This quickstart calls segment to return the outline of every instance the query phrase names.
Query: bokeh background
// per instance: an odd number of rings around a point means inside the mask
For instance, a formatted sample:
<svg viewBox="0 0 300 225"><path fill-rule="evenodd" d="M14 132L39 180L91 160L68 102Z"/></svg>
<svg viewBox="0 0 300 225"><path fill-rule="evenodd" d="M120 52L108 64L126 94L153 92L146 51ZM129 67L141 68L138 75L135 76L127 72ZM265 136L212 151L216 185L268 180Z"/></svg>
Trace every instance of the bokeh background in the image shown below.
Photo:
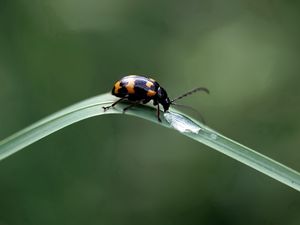
<svg viewBox="0 0 300 225"><path fill-rule="evenodd" d="M152 75L174 97L196 86L204 86L210 89L211 95L198 94L180 101L196 108L202 112L209 126L238 141L295 169L300 171L300 104L300 5L298 1L286 0L213 0L161 1L125 0L121 1L101 0L0 0L0 140L48 115L83 99L109 91L116 80L127 74ZM103 224L107 225L128 224L185 224L244 224L277 224L300 225L300 197L298 192L232 159L191 140L173 131L137 118L119 115L111 115L88 119L60 131L28 147L24 150L0 162L0 225Z"/></svg>

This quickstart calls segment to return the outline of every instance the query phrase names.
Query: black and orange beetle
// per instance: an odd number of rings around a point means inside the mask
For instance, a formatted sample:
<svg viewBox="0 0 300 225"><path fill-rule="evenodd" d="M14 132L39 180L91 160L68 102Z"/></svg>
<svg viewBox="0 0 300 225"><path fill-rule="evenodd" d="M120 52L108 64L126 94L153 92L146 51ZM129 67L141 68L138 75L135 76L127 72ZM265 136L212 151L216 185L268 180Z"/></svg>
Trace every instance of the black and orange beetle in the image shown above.
<svg viewBox="0 0 300 225"><path fill-rule="evenodd" d="M123 113L130 108L138 104L145 104L152 100L153 100L153 105L157 107L157 119L161 122L160 116L160 112L159 103L164 107L164 112L168 111L170 105L184 106L190 108L190 107L183 105L179 105L174 103L175 101L198 91L204 91L209 94L209 89L203 87L199 87L192 90L172 100L170 100L167 93L164 88L161 87L158 82L151 78L135 75L130 75L122 78L115 83L111 93L116 96L121 98L115 102L111 105L107 107L103 107L104 111L108 110L109 108L114 107L118 103L124 100L127 100L133 103L123 109Z"/></svg>

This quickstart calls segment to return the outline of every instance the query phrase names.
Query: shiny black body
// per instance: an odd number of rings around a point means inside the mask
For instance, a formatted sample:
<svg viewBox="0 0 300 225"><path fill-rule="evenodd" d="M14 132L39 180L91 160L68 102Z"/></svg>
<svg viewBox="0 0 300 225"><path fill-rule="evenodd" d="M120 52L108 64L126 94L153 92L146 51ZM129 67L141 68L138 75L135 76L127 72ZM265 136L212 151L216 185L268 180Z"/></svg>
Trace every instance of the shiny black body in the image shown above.
<svg viewBox="0 0 300 225"><path fill-rule="evenodd" d="M180 105L173 103L177 100L187 96L198 91L204 91L209 93L208 89L202 87L196 88L172 100L170 100L167 93L164 88L161 87L154 79L141 76L133 75L129 75L131 76L126 76L117 81L114 85L111 94L121 98L115 102L111 105L107 107L102 107L107 110L123 100L128 100L133 103L123 109L123 113L128 109L138 104L145 104L152 100L153 100L153 105L157 107L157 117L160 122L160 111L159 107L160 103L164 108L164 112L168 111L171 104L179 106Z"/></svg>
<svg viewBox="0 0 300 225"><path fill-rule="evenodd" d="M133 102L146 104L151 100L153 100L153 104L155 105L161 104L166 112L169 108L171 102L166 92L154 79L141 76L132 75L130 76L126 76L116 82L112 90L112 94L123 99L127 99Z"/></svg>

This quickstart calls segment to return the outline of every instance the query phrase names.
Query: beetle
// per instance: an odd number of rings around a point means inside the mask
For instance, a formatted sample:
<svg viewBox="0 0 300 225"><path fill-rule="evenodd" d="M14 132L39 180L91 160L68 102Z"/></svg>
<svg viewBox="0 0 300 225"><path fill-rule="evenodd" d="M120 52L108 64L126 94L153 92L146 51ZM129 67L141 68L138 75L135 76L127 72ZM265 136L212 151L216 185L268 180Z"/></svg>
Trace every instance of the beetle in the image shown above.
<svg viewBox="0 0 300 225"><path fill-rule="evenodd" d="M158 82L151 78L142 76L134 75L130 75L122 78L115 83L112 89L111 93L115 96L120 98L111 105L106 107L103 107L104 111L108 110L109 108L113 107L120 102L124 100L127 100L133 103L123 109L123 112L134 106L138 104L145 104L152 100L153 100L153 105L157 107L157 117L159 122L161 122L160 115L160 103L163 107L165 113L169 110L170 105L174 105L186 107L192 109L191 107L174 103L177 100L199 91L203 91L209 93L208 89L203 87L199 87L187 92L172 100L170 100L166 91L163 87L160 86Z"/></svg>

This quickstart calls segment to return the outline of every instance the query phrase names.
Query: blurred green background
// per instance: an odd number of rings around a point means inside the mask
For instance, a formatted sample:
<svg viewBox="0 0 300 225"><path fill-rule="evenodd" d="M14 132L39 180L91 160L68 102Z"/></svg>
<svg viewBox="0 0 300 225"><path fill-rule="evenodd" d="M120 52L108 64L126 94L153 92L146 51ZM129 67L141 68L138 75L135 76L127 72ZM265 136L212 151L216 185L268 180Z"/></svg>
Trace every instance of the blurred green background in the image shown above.
<svg viewBox="0 0 300 225"><path fill-rule="evenodd" d="M105 0L0 0L0 140L56 111L86 98L109 91L116 80L127 74L148 75L158 80L172 98L196 86L204 86L210 89L211 95L198 94L185 99L180 102L193 106L202 112L209 126L238 141L299 171L300 116L300 5L298 1L272 0L152 1L134 0L115 1ZM0 225L103 224L107 225L128 224L161 224L165 225L216 224L277 224L300 225L300 197L298 192L268 177L205 146L188 139L176 132L136 118L118 115L94 118L75 124L52 135L16 154L0 162Z"/></svg>

